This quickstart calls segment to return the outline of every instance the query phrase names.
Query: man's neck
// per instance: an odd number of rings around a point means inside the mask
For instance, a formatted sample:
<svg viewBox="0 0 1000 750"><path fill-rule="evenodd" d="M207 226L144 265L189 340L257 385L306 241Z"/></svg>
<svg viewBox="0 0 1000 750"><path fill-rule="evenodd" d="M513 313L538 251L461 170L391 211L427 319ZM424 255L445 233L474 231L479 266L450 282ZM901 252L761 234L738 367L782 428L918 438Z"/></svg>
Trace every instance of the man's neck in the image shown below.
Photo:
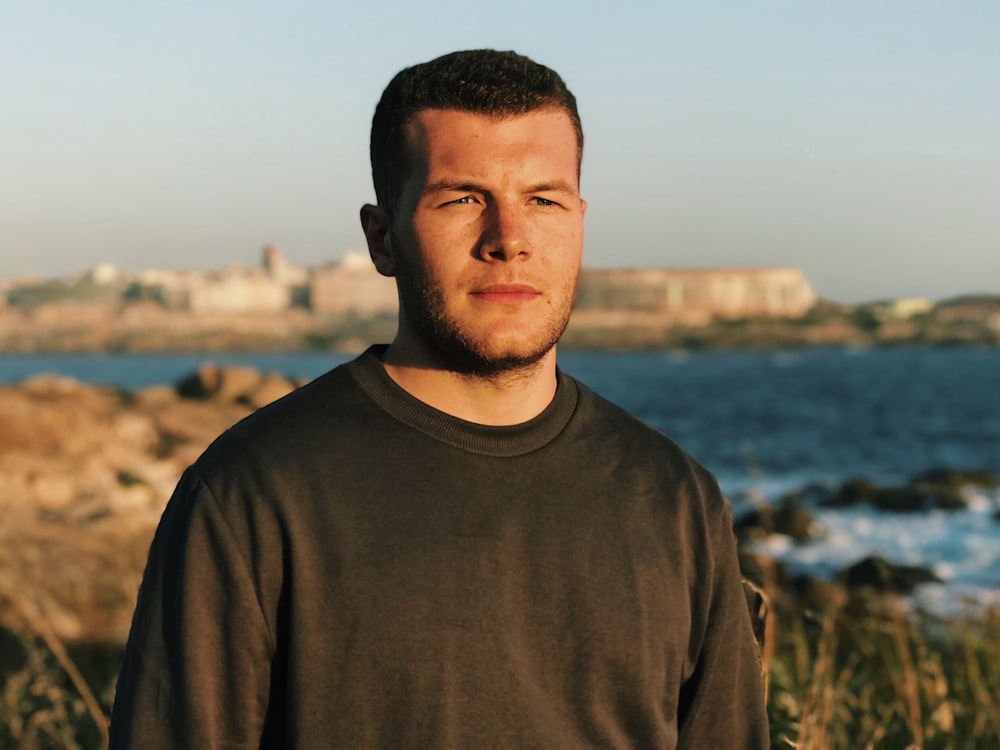
<svg viewBox="0 0 1000 750"><path fill-rule="evenodd" d="M410 357L394 343L387 348L382 357L383 365L390 378L411 395L430 406L460 419L485 425L501 426L523 423L540 414L552 401L557 386L555 348L539 362L529 367L487 375L474 375L455 371Z"/></svg>

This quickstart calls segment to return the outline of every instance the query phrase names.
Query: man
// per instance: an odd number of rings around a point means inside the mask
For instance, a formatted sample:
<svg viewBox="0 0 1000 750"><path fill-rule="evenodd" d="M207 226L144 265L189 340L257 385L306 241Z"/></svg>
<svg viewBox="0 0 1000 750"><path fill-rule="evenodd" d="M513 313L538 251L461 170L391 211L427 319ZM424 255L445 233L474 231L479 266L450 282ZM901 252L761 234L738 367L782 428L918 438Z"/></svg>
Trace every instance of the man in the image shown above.
<svg viewBox="0 0 1000 750"><path fill-rule="evenodd" d="M456 53L404 70L391 81L374 113L371 152L378 205L364 205L360 217L376 269L397 280L400 308L397 336L240 423L215 442L182 479L154 538L122 669L112 724L112 748L755 748L768 746L759 665L740 581L729 514L712 477L664 436L638 422L556 369L555 348L570 313L580 262L585 204L578 194L583 135L573 96L555 72L516 54L484 50Z"/></svg>

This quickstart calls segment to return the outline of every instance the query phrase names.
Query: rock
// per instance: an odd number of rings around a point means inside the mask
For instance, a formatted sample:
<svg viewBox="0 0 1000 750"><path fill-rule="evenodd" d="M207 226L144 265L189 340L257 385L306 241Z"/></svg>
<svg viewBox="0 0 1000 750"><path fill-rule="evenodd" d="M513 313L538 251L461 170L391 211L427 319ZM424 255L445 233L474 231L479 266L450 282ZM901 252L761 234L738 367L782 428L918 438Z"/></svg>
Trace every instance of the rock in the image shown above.
<svg viewBox="0 0 1000 750"><path fill-rule="evenodd" d="M268 374L261 378L254 389L239 400L253 409L258 409L292 392L297 387L295 383L281 376L274 374Z"/></svg>
<svg viewBox="0 0 1000 750"><path fill-rule="evenodd" d="M959 487L954 488L940 489L934 493L937 507L942 510L961 510L968 507L968 501Z"/></svg>
<svg viewBox="0 0 1000 750"><path fill-rule="evenodd" d="M205 400L209 399L222 403L239 403L257 409L287 394L299 385L277 374L262 375L257 369L249 366L236 365L221 367L209 364L205 364L179 382L176 387L177 394L186 399Z"/></svg>
<svg viewBox="0 0 1000 750"><path fill-rule="evenodd" d="M870 556L842 570L837 578L849 588L870 588L880 592L901 593L910 593L918 584L930 582L940 582L939 578L926 568L915 566L894 565L880 556Z"/></svg>
<svg viewBox="0 0 1000 750"><path fill-rule="evenodd" d="M780 534L788 536L798 541L802 541L814 537L817 531L817 526L809 511L796 496L786 496L773 505L762 505L742 516L735 524L737 534L742 538L758 538L772 534Z"/></svg>
<svg viewBox="0 0 1000 750"><path fill-rule="evenodd" d="M870 503L879 510L890 512L918 512L936 509L945 510L957 510L967 507L967 502L962 494L960 486L938 486L922 484L913 484L901 487L880 488L871 496Z"/></svg>
<svg viewBox="0 0 1000 750"><path fill-rule="evenodd" d="M160 406L175 402L178 396L177 389L169 386L151 386L134 392L132 395L133 403L140 409Z"/></svg>
<svg viewBox="0 0 1000 750"><path fill-rule="evenodd" d="M868 500L872 506L880 510L888 512L903 513L926 511L936 506L935 496L915 487L891 487L877 489Z"/></svg>
<svg viewBox="0 0 1000 750"><path fill-rule="evenodd" d="M967 487L992 488L1000 487L1000 478L988 470L968 470L937 468L919 474L911 479L909 486L933 496L937 507L946 510L964 509L968 504L964 492Z"/></svg>
<svg viewBox="0 0 1000 750"><path fill-rule="evenodd" d="M36 396L62 396L81 392L85 387L78 381L72 378L46 374L42 374L25 380L21 387L24 393Z"/></svg>
<svg viewBox="0 0 1000 750"><path fill-rule="evenodd" d="M878 490L877 484L866 478L854 478L845 481L833 495L819 501L820 505L833 508L846 507L869 501Z"/></svg>
<svg viewBox="0 0 1000 750"><path fill-rule="evenodd" d="M1000 487L1000 477L988 470L972 470L937 467L929 470L915 476L910 481L910 485L931 485L935 487L946 487L958 489L964 486L973 486L991 488Z"/></svg>
<svg viewBox="0 0 1000 750"><path fill-rule="evenodd" d="M131 394L108 388L88 386L64 379L37 378L25 384L0 387L0 581L0 627L32 631L31 616L67 643L120 643L127 634L139 581L153 532L180 474L216 436L251 411L244 405L179 397L173 389L150 389ZM203 390L210 385L212 376L206 368L199 381Z"/></svg>
<svg viewBox="0 0 1000 750"><path fill-rule="evenodd" d="M792 491L782 496L782 501L786 500L797 502L804 505L824 505L834 495L830 488L826 485L813 482L797 490Z"/></svg>
<svg viewBox="0 0 1000 750"><path fill-rule="evenodd" d="M30 480L30 490L37 499L34 507L39 510L53 512L69 507L76 499L78 495L78 488L76 478L72 475L52 473L32 476Z"/></svg>
<svg viewBox="0 0 1000 750"><path fill-rule="evenodd" d="M259 387L262 377L259 371L252 367L246 366L226 366L219 371L219 383L217 389L211 396L215 399L227 403L237 402L245 399Z"/></svg>
<svg viewBox="0 0 1000 750"><path fill-rule="evenodd" d="M129 411L115 415L110 426L114 438L143 452L148 452L158 443L158 433L151 419L147 416Z"/></svg>
<svg viewBox="0 0 1000 750"><path fill-rule="evenodd" d="M801 502L787 500L776 507L774 513L774 527L775 533L784 534L802 542L817 535L817 525L811 514Z"/></svg>
<svg viewBox="0 0 1000 750"><path fill-rule="evenodd" d="M218 390L219 382L219 372L217 367L210 363L205 363L194 372L183 378L179 381L176 388L178 395L184 398L201 399L206 399L210 397Z"/></svg>
<svg viewBox="0 0 1000 750"><path fill-rule="evenodd" d="M837 491L828 497L816 500L820 506L830 508L842 508L864 503L884 512L902 513L921 512L934 509L953 510L965 508L967 504L961 490L962 484L937 483L928 481L914 481L906 485L900 486L883 487L866 478L855 478L844 482Z"/></svg>

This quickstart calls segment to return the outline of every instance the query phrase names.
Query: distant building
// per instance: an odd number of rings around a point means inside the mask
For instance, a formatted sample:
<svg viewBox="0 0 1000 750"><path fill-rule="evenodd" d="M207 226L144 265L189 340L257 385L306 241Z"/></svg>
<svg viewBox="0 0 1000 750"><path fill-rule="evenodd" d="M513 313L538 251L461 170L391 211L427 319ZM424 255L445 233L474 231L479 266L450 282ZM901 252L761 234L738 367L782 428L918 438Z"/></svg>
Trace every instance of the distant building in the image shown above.
<svg viewBox="0 0 1000 750"><path fill-rule="evenodd" d="M195 312L277 312L287 310L291 305L291 291L288 284L273 279L257 271L248 271L236 272L232 270L217 275L205 276L186 290L184 307Z"/></svg>
<svg viewBox="0 0 1000 750"><path fill-rule="evenodd" d="M816 298L809 282L800 270L791 268L765 268L756 269L585 269L581 275L576 305L578 309L602 309L657 313L666 318L705 317L731 318L752 317L800 317L814 305Z"/></svg>
<svg viewBox="0 0 1000 750"><path fill-rule="evenodd" d="M134 299L154 299L169 308L179 308L199 312L282 312L297 304L303 304L308 282L308 271L289 265L275 245L264 246L260 267L247 269L239 265L232 265L218 272L208 273L196 271L145 271L136 275L131 294Z"/></svg>
<svg viewBox="0 0 1000 750"><path fill-rule="evenodd" d="M109 264L100 264L87 271L86 278L91 282L98 285L106 285L114 283L120 280L120 274L114 266Z"/></svg>
<svg viewBox="0 0 1000 750"><path fill-rule="evenodd" d="M270 278L284 282L294 286L298 285L305 286L308 282L309 271L304 268L295 267L288 263L279 247L270 243L262 249L262 267Z"/></svg>
<svg viewBox="0 0 1000 750"><path fill-rule="evenodd" d="M399 308L395 280L378 274L367 254L348 252L341 262L313 269L309 282L309 293L310 307L314 312L322 314L356 314L363 317L370 317L380 314L395 314Z"/></svg>
<svg viewBox="0 0 1000 750"><path fill-rule="evenodd" d="M892 319L903 320L910 319L918 315L930 312L934 309L935 305L932 300L925 298L901 298L890 301L886 306L885 311L885 316Z"/></svg>
<svg viewBox="0 0 1000 750"><path fill-rule="evenodd" d="M294 307L307 307L309 296L309 281L310 271L305 268L296 267L288 263L281 251L276 245L270 244L264 247L262 253L262 267L267 275L272 279L287 285L289 293L289 304Z"/></svg>

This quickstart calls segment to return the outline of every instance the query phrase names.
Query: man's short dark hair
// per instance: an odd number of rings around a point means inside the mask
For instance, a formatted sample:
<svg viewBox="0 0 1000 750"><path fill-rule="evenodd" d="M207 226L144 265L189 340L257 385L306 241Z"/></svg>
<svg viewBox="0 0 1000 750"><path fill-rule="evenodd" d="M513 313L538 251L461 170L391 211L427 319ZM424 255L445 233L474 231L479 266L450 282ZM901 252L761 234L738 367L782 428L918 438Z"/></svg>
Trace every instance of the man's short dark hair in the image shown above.
<svg viewBox="0 0 1000 750"><path fill-rule="evenodd" d="M398 207L403 183L408 175L407 126L413 116L426 109L452 109L503 118L548 108L562 109L569 116L576 132L579 162L582 157L583 135L575 98L559 75L553 70L515 52L485 49L454 52L402 70L388 84L376 108L372 124L370 148L373 179L378 204L393 218Z"/></svg>

